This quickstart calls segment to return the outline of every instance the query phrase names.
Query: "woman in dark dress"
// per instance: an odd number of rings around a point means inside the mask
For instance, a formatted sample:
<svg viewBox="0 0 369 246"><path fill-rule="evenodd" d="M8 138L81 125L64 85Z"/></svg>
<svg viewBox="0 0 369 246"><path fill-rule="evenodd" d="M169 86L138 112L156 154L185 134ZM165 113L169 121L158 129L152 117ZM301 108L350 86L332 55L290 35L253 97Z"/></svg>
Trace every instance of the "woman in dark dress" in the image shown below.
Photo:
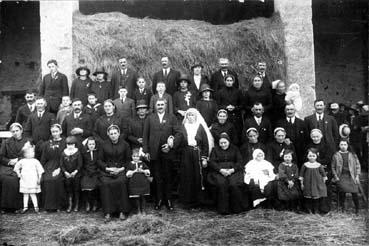
<svg viewBox="0 0 369 246"><path fill-rule="evenodd" d="M242 157L237 147L231 144L230 138L226 133L222 133L219 138L219 145L215 146L211 153L209 163L209 172L207 179L212 188L213 195L216 200L216 205L218 213L223 214L238 213L248 208L248 202L244 190L245 186L243 178L244 171L242 165Z"/></svg>
<svg viewBox="0 0 369 246"><path fill-rule="evenodd" d="M255 149L261 149L264 153L266 150L265 145L259 142L258 140L259 134L257 129L252 127L252 128L247 129L245 135L246 133L247 141L240 147L240 151L243 158L243 162L242 163L244 164L248 162L253 159L253 153Z"/></svg>
<svg viewBox="0 0 369 246"><path fill-rule="evenodd" d="M252 114L251 110L253 106L256 102L260 102L263 106L265 111L265 114L270 115L272 107L272 94L268 87L263 87L263 82L261 77L257 75L257 76L254 77L252 84L249 89L246 93L245 96L244 107L246 110L246 114L250 115Z"/></svg>
<svg viewBox="0 0 369 246"><path fill-rule="evenodd" d="M272 90L272 102L273 104L271 114L271 121L273 124L273 126L277 126L275 125L277 121L286 117L285 112L286 101L285 100L286 95L285 90L286 92L286 86L284 81L279 80L279 82L277 82L276 88Z"/></svg>
<svg viewBox="0 0 369 246"><path fill-rule="evenodd" d="M81 99L84 106L86 106L88 101L87 102L88 93L90 92L90 88L92 83L92 81L89 76L90 74L90 70L86 67L79 67L76 71L76 73L78 77L74 80L73 80L70 93L70 96L72 100L76 98L77 98Z"/></svg>
<svg viewBox="0 0 369 246"><path fill-rule="evenodd" d="M13 123L10 127L12 137L6 140L2 143L0 154L0 179L1 209L4 209L14 211L21 208L21 201L22 197L19 191L19 179L17 175L13 170L15 165L22 156L22 149L25 143L29 141L27 138L23 137L23 127L18 123Z"/></svg>
<svg viewBox="0 0 369 246"><path fill-rule="evenodd" d="M43 166L45 171L42 177L41 185L43 204L44 209L49 211L54 210L60 211L64 207L65 203L65 199L64 178L60 166L60 158L61 154L66 147L65 143L65 139L61 137L62 130L60 124L53 124L50 129L52 137L49 141L45 141L41 146L42 152L40 161Z"/></svg>
<svg viewBox="0 0 369 246"><path fill-rule="evenodd" d="M217 103L211 96L211 95L213 91L208 84L202 84L200 88L201 100L200 97L196 104L197 109L201 114L207 124L208 127L210 127L212 123L216 122L216 116L218 111L218 107Z"/></svg>
<svg viewBox="0 0 369 246"><path fill-rule="evenodd" d="M228 114L228 121L234 125L236 135L241 134L243 127L243 123L241 113L242 107L243 105L242 100L243 100L241 91L237 88L233 86L235 81L235 77L231 74L227 74L224 79L225 87L224 87L218 91L216 96L217 102L219 108L227 110Z"/></svg>
<svg viewBox="0 0 369 246"><path fill-rule="evenodd" d="M213 123L210 128L211 133L214 139L214 142L217 143L219 142L219 137L221 133L227 133L231 140L231 144L237 145L239 141L237 140L239 139L236 133L234 126L231 122L228 121L228 114L226 110L224 109L220 109L217 114L217 122Z"/></svg>
<svg viewBox="0 0 369 246"><path fill-rule="evenodd" d="M98 165L101 171L100 184L99 188L102 207L105 217L106 222L111 221L111 213L119 213L119 217L121 220L125 220L130 210L130 204L127 186L126 170L130 162L131 154L130 148L127 142L120 138L120 128L116 125L111 125L107 130L107 134L109 139L104 142L99 150L98 161Z"/></svg>
<svg viewBox="0 0 369 246"><path fill-rule="evenodd" d="M209 155L209 151L213 146L213 140L210 132L206 125L206 124L200 113L195 108L191 108L186 111L183 123L183 138L181 152L180 177L179 192L179 201L187 208L191 208L199 206L204 197L202 197L205 188L205 178L204 174L206 174L207 160Z"/></svg>
<svg viewBox="0 0 369 246"><path fill-rule="evenodd" d="M94 136L99 144L103 143L104 141L108 140L107 130L109 126L113 125L117 125L120 129L121 130L120 137L126 139L126 138L128 134L128 124L129 126L128 120L121 117L115 111L115 106L112 100L108 99L109 100L104 101L103 105L105 113L105 114L99 117L96 121L94 127Z"/></svg>

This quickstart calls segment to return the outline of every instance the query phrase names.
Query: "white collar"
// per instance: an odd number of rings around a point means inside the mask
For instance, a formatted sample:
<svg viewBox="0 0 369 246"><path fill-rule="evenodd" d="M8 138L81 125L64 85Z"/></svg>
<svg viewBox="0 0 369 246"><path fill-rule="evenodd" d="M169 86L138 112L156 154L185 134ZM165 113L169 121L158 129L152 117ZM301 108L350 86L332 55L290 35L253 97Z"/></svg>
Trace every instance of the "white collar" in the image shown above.
<svg viewBox="0 0 369 246"><path fill-rule="evenodd" d="M318 114L319 113L315 113L317 119L319 119L319 116L323 117L322 118L323 120L324 116L324 113Z"/></svg>
<svg viewBox="0 0 369 246"><path fill-rule="evenodd" d="M288 122L290 118L292 124L293 122L294 124L296 117L296 116L292 116L294 117L286 117L286 119Z"/></svg>

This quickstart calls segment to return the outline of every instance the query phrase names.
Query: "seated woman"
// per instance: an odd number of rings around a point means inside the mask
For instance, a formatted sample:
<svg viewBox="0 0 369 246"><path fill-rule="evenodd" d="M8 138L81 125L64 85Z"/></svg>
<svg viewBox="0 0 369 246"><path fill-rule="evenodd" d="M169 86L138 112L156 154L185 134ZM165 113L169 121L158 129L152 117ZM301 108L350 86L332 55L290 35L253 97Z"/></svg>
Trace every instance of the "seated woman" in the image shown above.
<svg viewBox="0 0 369 246"><path fill-rule="evenodd" d="M23 136L23 127L18 123L13 123L10 127L12 137L2 142L0 154L0 184L1 204L0 206L2 210L16 211L16 210L21 208L21 200L22 196L19 192L19 179L17 175L13 170L15 165L21 157L22 151L21 151L25 143L29 140Z"/></svg>
<svg viewBox="0 0 369 246"><path fill-rule="evenodd" d="M211 153L209 163L210 170L207 179L209 183L212 187L212 191L216 198L216 205L218 213L223 214L238 213L248 208L248 202L246 197L243 192L244 187L243 180L243 171L241 165L242 157L237 147L231 144L231 140L227 133L222 133L219 137L218 146L215 146Z"/></svg>
<svg viewBox="0 0 369 246"><path fill-rule="evenodd" d="M238 145L238 137L235 130L233 123L229 122L228 119L228 112L224 109L220 109L217 114L217 118L218 122L213 123L210 128L211 133L214 139L214 142L217 143L219 142L219 137L221 133L227 133L230 138L232 144L237 145Z"/></svg>
<svg viewBox="0 0 369 246"><path fill-rule="evenodd" d="M51 140L44 142L41 146L42 152L40 161L45 171L42 177L41 186L43 205L44 209L48 211L60 211L64 206L66 201L66 197L64 185L64 179L63 174L61 171L60 162L60 158L62 153L66 146L65 139L61 137L62 129L59 124L55 124L50 127L51 135Z"/></svg>
<svg viewBox="0 0 369 246"><path fill-rule="evenodd" d="M249 127L246 131L247 142L246 142L240 147L240 151L243 158L243 163L246 163L253 159L252 155L255 149L260 149L264 151L265 151L265 147L264 144L263 144L258 141L259 133L257 129L252 127L250 129Z"/></svg>
<svg viewBox="0 0 369 246"><path fill-rule="evenodd" d="M100 184L100 193L102 208L105 215L105 221L107 222L111 220L111 213L119 213L119 217L121 220L125 220L130 210L130 205L127 186L126 170L131 158L130 148L127 142L120 138L120 128L116 125L111 125L107 130L107 134L109 139L104 142L99 149L98 158L97 163L101 171Z"/></svg>
<svg viewBox="0 0 369 246"><path fill-rule="evenodd" d="M245 167L245 171L244 182L249 186L250 196L253 202L253 207L255 207L268 198L270 191L270 185L268 185L271 181L275 180L276 176L274 173L274 166L269 162L264 159L265 156L263 151L260 149L256 149L253 153L253 159L247 163Z"/></svg>

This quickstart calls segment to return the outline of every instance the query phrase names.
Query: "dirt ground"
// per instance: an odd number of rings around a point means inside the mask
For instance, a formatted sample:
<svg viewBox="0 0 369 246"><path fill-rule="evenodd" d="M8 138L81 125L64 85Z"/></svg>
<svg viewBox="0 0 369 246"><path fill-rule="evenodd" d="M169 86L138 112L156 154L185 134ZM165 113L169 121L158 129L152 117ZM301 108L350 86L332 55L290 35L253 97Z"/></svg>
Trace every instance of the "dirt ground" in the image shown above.
<svg viewBox="0 0 369 246"><path fill-rule="evenodd" d="M1 215L0 242L4 245L261 245L368 245L367 215L364 209L357 215L353 214L351 210L346 213L340 213L333 211L324 216L316 215L299 214L292 212L258 209L236 215L221 216L212 211L196 210L187 211L178 208L170 214L164 210L159 212L148 209L148 215L134 215L124 222L114 218L109 224L104 224L102 212L90 213L81 212L68 214L64 212L56 213L45 213L37 214L30 212L24 215L7 214Z"/></svg>

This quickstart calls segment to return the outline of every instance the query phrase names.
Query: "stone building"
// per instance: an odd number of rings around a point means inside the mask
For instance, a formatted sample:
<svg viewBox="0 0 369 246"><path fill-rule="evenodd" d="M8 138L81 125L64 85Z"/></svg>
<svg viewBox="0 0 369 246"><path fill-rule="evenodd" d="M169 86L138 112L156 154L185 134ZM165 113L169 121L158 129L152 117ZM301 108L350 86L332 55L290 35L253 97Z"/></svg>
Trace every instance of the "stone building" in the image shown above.
<svg viewBox="0 0 369 246"><path fill-rule="evenodd" d="M279 12L284 26L287 79L287 83L295 82L299 84L302 92L304 105L308 105L304 110L304 115L312 113L312 102L317 96L329 102L334 101L350 104L359 100L368 101L368 2L363 0L267 0L263 3L271 5L272 11ZM66 1L14 2L0 0L0 125L3 129L21 102L25 89L35 88L43 75L47 73L46 60L57 57L62 72L66 74L71 82L73 73L72 63L73 57L73 14L86 6L87 2L70 1ZM88 2L89 6L97 6L102 1ZM166 0L158 2L172 2L176 0ZM135 1L126 1L126 4L131 4ZM110 0L110 5L118 4Z"/></svg>

